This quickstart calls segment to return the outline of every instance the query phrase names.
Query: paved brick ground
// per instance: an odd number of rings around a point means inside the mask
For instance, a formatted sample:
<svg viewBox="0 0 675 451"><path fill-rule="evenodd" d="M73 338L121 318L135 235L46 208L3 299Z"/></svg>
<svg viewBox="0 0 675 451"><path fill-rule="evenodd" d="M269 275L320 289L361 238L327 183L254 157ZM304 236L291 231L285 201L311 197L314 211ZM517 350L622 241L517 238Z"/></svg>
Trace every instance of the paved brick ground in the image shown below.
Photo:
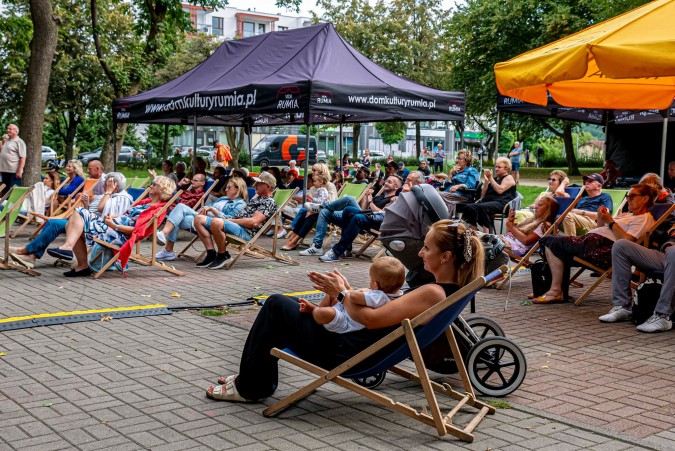
<svg viewBox="0 0 675 451"><path fill-rule="evenodd" d="M247 331L257 312L254 307L237 308L221 318L208 318L188 311L165 316L91 322L4 332L0 338L0 416L0 449L120 448L187 449L197 448L292 449L384 449L401 448L442 449L460 447L472 449L672 449L675 436L675 362L675 333L640 335L629 324L601 325L596 318L609 308L609 285L605 285L582 306L565 305L551 306L521 305L529 288L528 276L515 279L511 291L484 290L478 297L478 314L493 317L523 349L528 359L528 374L521 388L505 399L513 408L500 410L480 425L473 445L437 437L431 429L376 406L335 387L326 387L274 420L261 417L262 405L231 405L206 400L204 390L218 375L235 371ZM190 261L177 261L175 266L186 271L186 277L176 277L155 269L134 267L125 279L113 272L100 279L68 280L59 275L64 269L48 266L53 260L47 256L37 269L44 275L34 278L6 270L0 276L0 318L74 310L163 303L175 306L211 305L243 300L254 294L309 289L304 272L323 266L314 258L300 258L298 267L251 259L230 271L197 270ZM347 260L338 266L355 285L366 285L368 262ZM406 399L420 391L390 373L381 390ZM285 366L281 369L283 384L275 396L283 396L307 380L307 375ZM454 376L435 376L456 384ZM506 296L510 304L504 312Z"/></svg>

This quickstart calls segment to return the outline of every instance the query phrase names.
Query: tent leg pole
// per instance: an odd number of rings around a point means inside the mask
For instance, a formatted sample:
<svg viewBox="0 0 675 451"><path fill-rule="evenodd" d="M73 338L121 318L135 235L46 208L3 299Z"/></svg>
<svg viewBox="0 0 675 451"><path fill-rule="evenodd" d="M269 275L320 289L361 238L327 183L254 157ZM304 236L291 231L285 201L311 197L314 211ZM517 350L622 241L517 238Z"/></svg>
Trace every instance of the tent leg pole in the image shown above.
<svg viewBox="0 0 675 451"><path fill-rule="evenodd" d="M311 124L307 123L306 126L306 140L305 153L304 166L303 189L303 197L302 195L303 205L306 201L306 198L308 182L308 173L309 175L308 166L308 162L311 154L310 149L311 142L310 141L310 132ZM315 150L318 152L318 149Z"/></svg>
<svg viewBox="0 0 675 451"><path fill-rule="evenodd" d="M666 109L664 113L663 125L662 136L661 155L660 170L660 177L664 180L665 173L666 155L668 125L669 113L669 109Z"/></svg>
<svg viewBox="0 0 675 451"><path fill-rule="evenodd" d="M252 126L249 134L248 132L248 138L247 136L249 151L249 160L250 172L253 172L252 155Z"/></svg>
<svg viewBox="0 0 675 451"><path fill-rule="evenodd" d="M117 127L118 125L116 121L113 121L113 171L117 173Z"/></svg>
<svg viewBox="0 0 675 451"><path fill-rule="evenodd" d="M495 151L496 155L500 154L499 153L499 148L500 128L500 120L501 118L499 110L497 114L496 132Z"/></svg>
<svg viewBox="0 0 675 451"><path fill-rule="evenodd" d="M196 167L197 144L198 136L197 122L197 118L196 114L193 118L193 149L191 159L191 170L194 175Z"/></svg>
<svg viewBox="0 0 675 451"><path fill-rule="evenodd" d="M340 141L339 152L340 160L337 160L341 162L343 151L343 122L344 116L340 116L339 131L339 137Z"/></svg>

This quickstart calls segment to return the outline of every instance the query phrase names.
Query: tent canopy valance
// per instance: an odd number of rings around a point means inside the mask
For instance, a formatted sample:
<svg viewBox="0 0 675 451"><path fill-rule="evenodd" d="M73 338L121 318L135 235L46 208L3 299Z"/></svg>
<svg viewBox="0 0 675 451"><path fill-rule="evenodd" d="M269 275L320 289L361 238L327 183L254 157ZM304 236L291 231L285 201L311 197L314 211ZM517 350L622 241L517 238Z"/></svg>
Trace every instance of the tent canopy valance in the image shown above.
<svg viewBox="0 0 675 451"><path fill-rule="evenodd" d="M261 126L279 124L311 124L357 122L429 120L464 122L465 93L442 91L412 82L379 66L362 55L347 43L329 23L286 31L274 32L243 39L226 41L207 59L185 74L161 86L134 96L113 101L113 117L116 122L147 123L191 124L196 116L198 125L244 125Z"/></svg>

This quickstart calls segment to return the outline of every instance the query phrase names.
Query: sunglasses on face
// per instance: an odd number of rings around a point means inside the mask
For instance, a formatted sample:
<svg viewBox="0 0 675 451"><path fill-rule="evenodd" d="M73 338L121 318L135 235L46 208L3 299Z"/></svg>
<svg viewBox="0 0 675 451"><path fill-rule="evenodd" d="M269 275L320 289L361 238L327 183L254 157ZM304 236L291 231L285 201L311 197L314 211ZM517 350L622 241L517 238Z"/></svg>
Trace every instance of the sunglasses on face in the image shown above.
<svg viewBox="0 0 675 451"><path fill-rule="evenodd" d="M644 196L646 195L635 193L633 194L629 194L625 197L630 201L632 201L635 197L640 196Z"/></svg>
<svg viewBox="0 0 675 451"><path fill-rule="evenodd" d="M555 178L548 178L549 183L550 182L554 182L559 181Z"/></svg>

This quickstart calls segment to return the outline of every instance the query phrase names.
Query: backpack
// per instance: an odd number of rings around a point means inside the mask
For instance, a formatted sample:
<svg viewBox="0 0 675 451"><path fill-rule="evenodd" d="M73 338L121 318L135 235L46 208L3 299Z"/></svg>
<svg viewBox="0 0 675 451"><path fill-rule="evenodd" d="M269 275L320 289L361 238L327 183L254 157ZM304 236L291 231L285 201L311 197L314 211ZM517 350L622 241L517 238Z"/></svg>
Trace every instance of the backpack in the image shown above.
<svg viewBox="0 0 675 451"><path fill-rule="evenodd" d="M545 260L539 260L531 264L530 269L532 282L533 294L536 297L543 295L549 290L552 282L552 277L549 265Z"/></svg>
<svg viewBox="0 0 675 451"><path fill-rule="evenodd" d="M661 292L662 284L654 280L655 281L641 283L634 292L631 321L636 325L642 324L654 314L657 302Z"/></svg>
<svg viewBox="0 0 675 451"><path fill-rule="evenodd" d="M107 262L109 262L115 255L113 250L103 246L95 242L91 249L88 259L88 265L92 272L99 272ZM122 271L121 264L117 261L107 269L109 271Z"/></svg>

